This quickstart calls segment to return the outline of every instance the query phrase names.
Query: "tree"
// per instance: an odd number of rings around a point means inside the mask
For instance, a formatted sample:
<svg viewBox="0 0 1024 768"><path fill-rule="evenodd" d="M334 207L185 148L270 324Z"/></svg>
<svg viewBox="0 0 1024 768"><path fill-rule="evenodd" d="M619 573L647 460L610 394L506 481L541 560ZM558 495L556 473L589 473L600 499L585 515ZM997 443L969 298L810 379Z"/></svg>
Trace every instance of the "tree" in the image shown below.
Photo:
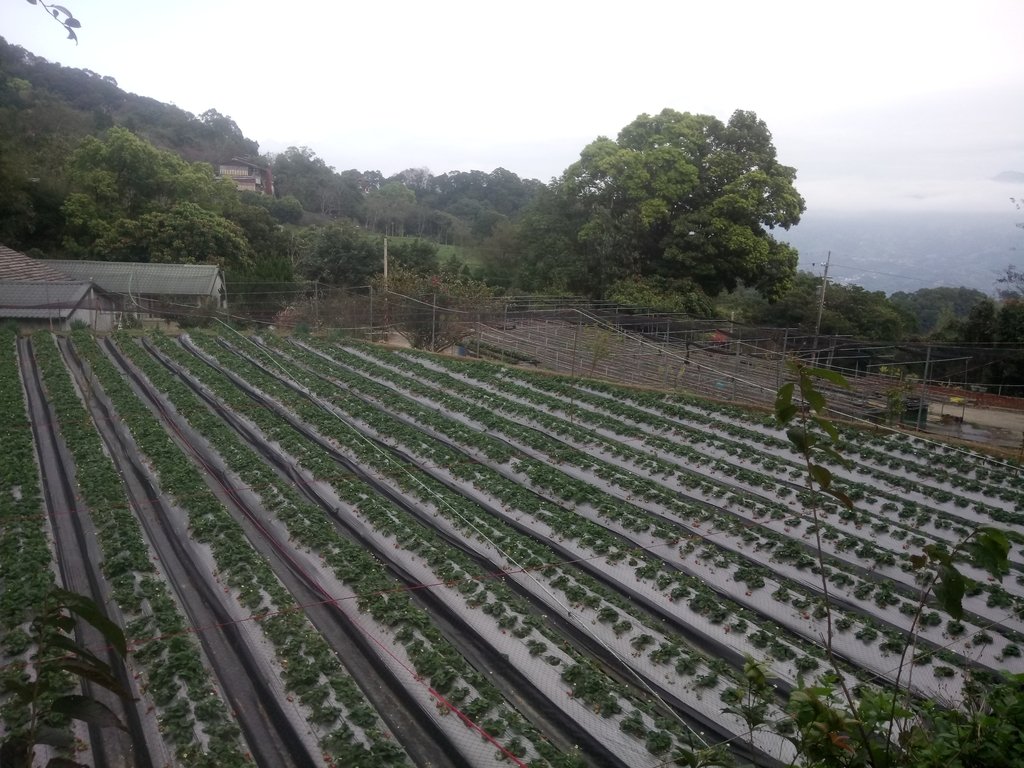
<svg viewBox="0 0 1024 768"><path fill-rule="evenodd" d="M948 325L966 318L971 309L979 302L986 298L984 293L975 289L960 287L922 288L912 293L900 292L893 293L890 297L890 302L898 308L914 316L917 321L917 327L920 332L928 334L940 328L944 323Z"/></svg>
<svg viewBox="0 0 1024 768"><path fill-rule="evenodd" d="M104 259L175 262L214 263L237 268L247 266L254 254L241 228L223 216L233 210L241 220L244 208L232 183L215 177L207 163L188 163L173 153L159 149L124 128L113 127L103 140L88 136L70 157L68 174L72 192L61 207L65 220L64 247L74 255Z"/></svg>
<svg viewBox="0 0 1024 768"><path fill-rule="evenodd" d="M292 146L272 159L272 168L274 176L276 193L280 196L291 196L298 200L304 210L332 217L342 217L358 220L363 216L364 192L360 185L361 178L358 172L347 171L340 174L309 148Z"/></svg>
<svg viewBox="0 0 1024 768"><path fill-rule="evenodd" d="M380 229L386 235L404 235L406 219L416 205L416 196L412 189L397 181L388 181L378 189L373 190L367 195L366 204L367 216L370 228L375 230Z"/></svg>
<svg viewBox="0 0 1024 768"><path fill-rule="evenodd" d="M573 248L568 257L585 263L595 280L590 292L601 291L620 277L689 278L711 297L742 282L775 299L786 289L796 270L796 251L772 238L770 230L779 227L786 229L798 222L805 204L793 185L795 170L778 162L768 127L751 112L737 110L725 125L715 117L665 110L655 116L642 115L622 130L615 141L602 136L583 149L579 160L567 169L556 186L556 198L563 197L582 219L570 229Z"/></svg>
<svg viewBox="0 0 1024 768"><path fill-rule="evenodd" d="M604 280L603 270L598 266L593 249L580 248L576 234L584 222L583 214L559 185L541 187L532 202L523 213L519 229L518 269L514 282L519 289L531 292L560 293L569 292L600 296L611 279Z"/></svg>
<svg viewBox="0 0 1024 768"><path fill-rule="evenodd" d="M1024 301L1018 300L1010 300L1004 302L999 309L996 319L995 335L998 342L1005 345L1024 345Z"/></svg>
<svg viewBox="0 0 1024 768"><path fill-rule="evenodd" d="M972 343L992 343L995 339L997 306L992 300L986 298L975 305L969 312L963 327L963 340Z"/></svg>
<svg viewBox="0 0 1024 768"><path fill-rule="evenodd" d="M612 284L607 293L607 298L620 304L645 308L656 312L679 313L707 316L711 314L711 304L706 295L689 280L672 280L658 276L646 278L634 277L620 280Z"/></svg>
<svg viewBox="0 0 1024 768"><path fill-rule="evenodd" d="M208 139L215 154L217 162L222 162L236 156L252 156L258 153L258 145L254 141L247 139L235 121L229 116L223 115L216 110L211 108L200 115L198 119L207 130Z"/></svg>
<svg viewBox="0 0 1024 768"><path fill-rule="evenodd" d="M82 141L70 158L68 174L74 192L87 198L94 208L94 212L100 219L135 218L145 213L169 207L179 201L189 201L213 210L221 210L235 199L235 190L230 182L216 179L211 166L205 163L188 163L174 153L159 149L125 128L115 127L110 129L104 139L89 136Z"/></svg>
<svg viewBox="0 0 1024 768"><path fill-rule="evenodd" d="M438 267L438 249L436 245L428 241L419 238L405 242L395 242L389 249L389 261L412 272L421 273L430 273L436 271Z"/></svg>
<svg viewBox="0 0 1024 768"><path fill-rule="evenodd" d="M435 351L441 351L459 342L473 332L474 324L482 312L490 308L494 292L491 288L480 282L451 273L436 275L418 274L400 267L390 272L386 285L381 274L375 278L373 284L376 293L387 297L391 325L415 347Z"/></svg>
<svg viewBox="0 0 1024 768"><path fill-rule="evenodd" d="M305 278L335 285L356 286L367 285L372 277L383 270L383 250L377 243L367 238L355 225L345 222L339 222L309 231L298 269Z"/></svg>
<svg viewBox="0 0 1024 768"><path fill-rule="evenodd" d="M915 321L912 315L893 303L881 292L872 292L855 285L830 284L821 318L820 333L827 335L851 335L864 339L891 341L903 339L914 328ZM812 333L816 327L821 283L820 278L808 272L801 272L796 275L788 289L772 304L762 296L738 291L733 303L744 321L764 326L799 328Z"/></svg>
<svg viewBox="0 0 1024 768"><path fill-rule="evenodd" d="M224 218L193 203L181 202L166 210L149 212L136 219L121 219L95 242L94 254L110 260L161 263L217 263L223 267L244 269L252 265L252 250L241 228Z"/></svg>
<svg viewBox="0 0 1024 768"><path fill-rule="evenodd" d="M77 37L75 30L81 27L80 23L72 14L68 9L63 6L54 4L49 4L41 0L27 0L31 4L36 5L42 9L47 15L59 23L68 33L67 39L75 41L77 46Z"/></svg>

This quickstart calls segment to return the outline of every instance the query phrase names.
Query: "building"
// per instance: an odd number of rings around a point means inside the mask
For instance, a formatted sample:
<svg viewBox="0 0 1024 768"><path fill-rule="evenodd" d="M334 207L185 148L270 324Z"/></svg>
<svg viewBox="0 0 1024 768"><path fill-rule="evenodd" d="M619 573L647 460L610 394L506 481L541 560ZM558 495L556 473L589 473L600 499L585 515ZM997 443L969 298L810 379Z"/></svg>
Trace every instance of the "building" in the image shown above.
<svg viewBox="0 0 1024 768"><path fill-rule="evenodd" d="M242 191L250 191L263 194L273 195L273 183L271 170L241 158L234 158L229 162L218 165L217 175L223 178L227 178L233 181L238 189Z"/></svg>
<svg viewBox="0 0 1024 768"><path fill-rule="evenodd" d="M224 274L218 266L205 264L164 264L70 260L39 260L0 245L0 318L24 319L63 329L76 321L85 322L98 330L109 330L134 320L181 320L187 318L207 318L215 312L227 310L227 296Z"/></svg>
<svg viewBox="0 0 1024 768"><path fill-rule="evenodd" d="M55 268L45 261L29 257L25 254L2 245L0 245L0 280L25 281L37 282L42 281L68 281L68 276Z"/></svg>
<svg viewBox="0 0 1024 768"><path fill-rule="evenodd" d="M56 331L69 331L78 323L102 332L113 330L115 323L115 315L109 301L91 284L80 282L18 281L0 280L0 320L16 320L21 327L46 328Z"/></svg>
<svg viewBox="0 0 1024 768"><path fill-rule="evenodd" d="M222 270L217 265L197 264L160 264L133 262L114 262L67 260L46 260L46 264L74 280L90 282L111 298L117 311L134 314L141 319L153 318L172 319L227 309L226 285Z"/></svg>
<svg viewBox="0 0 1024 768"><path fill-rule="evenodd" d="M92 282L73 279L47 262L31 258L22 253L0 245L0 320L16 320L21 327L33 327L64 331L71 329L73 324L82 323L100 331L110 331L116 323L112 302Z"/></svg>

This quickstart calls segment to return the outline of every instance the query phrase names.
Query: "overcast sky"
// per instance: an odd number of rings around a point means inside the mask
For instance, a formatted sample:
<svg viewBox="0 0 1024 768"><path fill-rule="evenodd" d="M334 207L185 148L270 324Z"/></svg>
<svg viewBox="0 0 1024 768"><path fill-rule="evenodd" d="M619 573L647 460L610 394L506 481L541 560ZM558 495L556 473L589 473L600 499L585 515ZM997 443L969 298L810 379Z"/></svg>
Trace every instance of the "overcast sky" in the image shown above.
<svg viewBox="0 0 1024 768"><path fill-rule="evenodd" d="M267 153L305 144L337 169L377 169L388 175L411 166L433 171L506 168L522 176L547 180L560 174L597 135L613 136L639 114L668 108L727 117L736 109L751 109L769 124L781 161L798 169L797 185L810 210L933 209L1004 210L1024 189L989 180L1001 171L1024 171L1024 3L1019 0L904 0L841 2L825 0L690 0L460 2L456 0L294 3L279 0L60 0L82 23L77 47L38 7L21 0L0 0L0 36L52 61L114 77L122 88L200 113L212 107L229 116Z"/></svg>

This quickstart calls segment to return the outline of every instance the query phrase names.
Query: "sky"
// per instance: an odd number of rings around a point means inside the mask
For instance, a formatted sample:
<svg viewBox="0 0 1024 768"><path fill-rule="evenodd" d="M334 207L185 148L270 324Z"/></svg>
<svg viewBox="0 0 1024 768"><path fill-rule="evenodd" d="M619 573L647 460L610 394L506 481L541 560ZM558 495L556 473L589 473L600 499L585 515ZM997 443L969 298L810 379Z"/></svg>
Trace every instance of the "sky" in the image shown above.
<svg viewBox="0 0 1024 768"><path fill-rule="evenodd" d="M379 170L387 176L409 167L428 167L433 173L501 167L544 182L559 175L596 136L612 136L639 115L669 108L727 118L736 109L753 110L768 124L781 162L797 168L797 187L807 200L808 211L934 210L1012 211L1008 197L1024 197L1024 185L992 181L1002 171L1024 171L1024 2L1020 0L858 0L713 0L619 0L521 0L507 4L445 0L431 2L291 3L280 0L60 0L82 23L77 47L40 8L23 0L0 0L0 36L52 61L114 77L123 89L171 103L198 115L211 107L231 117L266 153L306 145L336 169Z"/></svg>

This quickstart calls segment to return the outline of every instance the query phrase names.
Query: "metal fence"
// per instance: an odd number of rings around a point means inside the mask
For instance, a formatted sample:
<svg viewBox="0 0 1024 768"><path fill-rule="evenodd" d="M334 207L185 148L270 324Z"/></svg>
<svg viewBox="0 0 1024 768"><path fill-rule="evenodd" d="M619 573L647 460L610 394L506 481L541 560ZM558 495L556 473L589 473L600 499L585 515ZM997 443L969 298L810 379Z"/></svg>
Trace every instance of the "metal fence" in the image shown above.
<svg viewBox="0 0 1024 768"><path fill-rule="evenodd" d="M267 289L277 306L272 313L268 303L234 303L228 321L346 335L367 340L406 343L422 348L525 363L571 375L593 377L637 386L676 389L739 404L770 406L780 385L791 378L786 362L795 359L844 372L852 387L829 392L833 408L851 416L878 416L892 407L891 394L899 389L907 399L916 398L923 418L929 409L956 401L1015 409L1024 407L1024 385L1005 385L995 392L984 392L974 385L980 369L1000 355L1021 357L1021 349L978 349L900 342L864 342L846 337L809 335L798 330L754 327L724 319L697 318L681 314L658 314L639 308L573 297L527 296L457 299L432 293L413 296L377 291L370 287L338 288L315 283L293 284L283 301L279 292ZM195 323L209 322L209 317L197 312Z"/></svg>

